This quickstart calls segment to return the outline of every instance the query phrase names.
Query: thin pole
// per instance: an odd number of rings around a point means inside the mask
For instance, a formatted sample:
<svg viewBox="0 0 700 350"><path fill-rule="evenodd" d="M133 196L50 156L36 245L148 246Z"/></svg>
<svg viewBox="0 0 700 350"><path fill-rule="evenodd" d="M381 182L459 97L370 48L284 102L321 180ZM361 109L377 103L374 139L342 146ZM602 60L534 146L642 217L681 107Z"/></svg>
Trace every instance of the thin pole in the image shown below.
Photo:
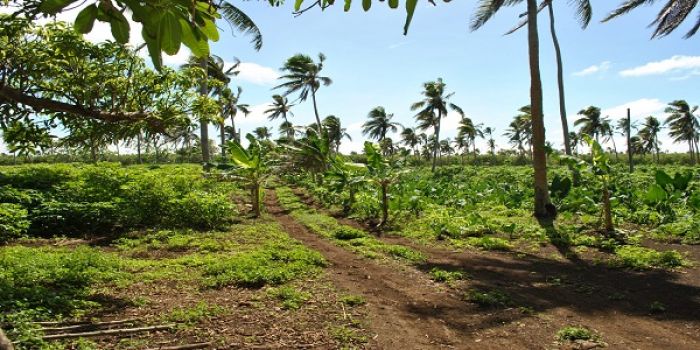
<svg viewBox="0 0 700 350"><path fill-rule="evenodd" d="M628 150L629 172L633 173L634 169L633 158L631 140L631 112L629 107L627 110L627 142Z"/></svg>

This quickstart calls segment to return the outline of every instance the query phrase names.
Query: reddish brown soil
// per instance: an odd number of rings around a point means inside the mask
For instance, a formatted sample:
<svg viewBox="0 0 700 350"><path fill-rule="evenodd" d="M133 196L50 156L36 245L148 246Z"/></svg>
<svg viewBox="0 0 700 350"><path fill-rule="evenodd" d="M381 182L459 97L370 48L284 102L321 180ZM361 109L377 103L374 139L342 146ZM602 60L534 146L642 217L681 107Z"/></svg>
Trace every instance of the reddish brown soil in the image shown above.
<svg viewBox="0 0 700 350"><path fill-rule="evenodd" d="M544 254L537 255L505 252L457 251L446 246L425 246L401 237L380 237L386 243L406 245L424 253L429 257L426 263L416 267L418 271L427 272L434 268L463 271L471 276L471 280L458 283L449 292L431 285L425 274L384 267L370 261L360 260L300 228L288 216L277 213L278 217L290 234L330 256L329 260L337 263L338 274L332 281L351 290L362 274L369 274L374 282L364 281L353 289L361 293L370 288L370 317L372 330L378 333L379 347L389 349L398 348L421 349L440 344L462 349L530 349L584 347L591 344L559 344L555 342L556 331L571 324L593 329L611 349L700 349L700 270L697 266L673 272L659 270L640 272L609 268L570 253L561 255L569 258L554 259ZM521 310L480 309L455 297L470 289L498 290L509 294ZM688 253L691 259L699 262L700 246L664 245L663 249L678 249ZM656 301L665 305L665 312L653 314L649 306ZM415 334L429 334L430 343L419 342ZM376 322L401 324L401 329L383 327ZM362 228L362 224L340 217L342 223ZM311 204L312 200L306 198L304 202Z"/></svg>

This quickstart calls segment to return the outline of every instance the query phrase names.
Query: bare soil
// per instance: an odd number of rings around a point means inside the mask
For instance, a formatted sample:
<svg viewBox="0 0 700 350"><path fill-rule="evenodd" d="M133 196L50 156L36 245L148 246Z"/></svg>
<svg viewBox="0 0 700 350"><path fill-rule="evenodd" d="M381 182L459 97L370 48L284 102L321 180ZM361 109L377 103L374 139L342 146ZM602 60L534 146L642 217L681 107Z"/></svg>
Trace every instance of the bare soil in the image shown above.
<svg viewBox="0 0 700 350"><path fill-rule="evenodd" d="M643 272L610 268L587 257L559 251L554 247L547 247L537 254L456 250L444 245L423 245L401 237L383 235L379 238L387 243L407 246L426 254L428 260L413 270L397 269L359 258L310 233L278 209L271 198L268 207L291 235L323 253L333 263L334 283L367 296L369 301L370 329L377 333L375 347L389 349L424 349L441 347L464 349L530 349L589 348L597 345L591 342L559 343L555 338L557 331L565 326L582 326L593 330L600 338L598 346L614 349L700 349L700 267L696 266L676 271L651 270ZM472 289L481 290L497 290L510 295L516 307L503 309L484 309L462 300L461 295ZM428 279L428 272L434 268L464 272L470 276L469 280L453 284L451 288L441 288ZM700 256L700 247L654 243L656 249L678 249L698 263ZM341 223L370 230L366 226L345 218L338 218ZM651 304L662 305L665 311L654 310ZM313 205L313 199L302 197L306 204Z"/></svg>

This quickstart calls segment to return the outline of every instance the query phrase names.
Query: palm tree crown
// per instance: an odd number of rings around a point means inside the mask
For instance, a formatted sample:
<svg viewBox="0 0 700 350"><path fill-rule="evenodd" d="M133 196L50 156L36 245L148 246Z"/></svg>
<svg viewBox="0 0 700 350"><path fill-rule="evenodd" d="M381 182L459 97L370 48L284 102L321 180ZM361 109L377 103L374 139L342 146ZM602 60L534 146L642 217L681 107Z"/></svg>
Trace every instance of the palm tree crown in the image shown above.
<svg viewBox="0 0 700 350"><path fill-rule="evenodd" d="M675 143L682 142L688 142L691 161L694 165L698 152L698 140L700 137L700 124L697 117L693 114L697 111L698 106L692 107L684 100L677 100L670 103L664 111L670 115L665 122L669 129L669 134L673 139Z"/></svg>
<svg viewBox="0 0 700 350"><path fill-rule="evenodd" d="M578 112L582 117L575 121L574 124L576 126L580 126L580 133L589 135L593 137L598 141L600 136L604 133L603 126L603 119L601 116L601 112L600 108L594 106L590 106Z"/></svg>
<svg viewBox="0 0 700 350"><path fill-rule="evenodd" d="M393 113L387 113L384 107L378 106L370 111L367 117L369 120L363 124L363 134L368 136L373 139L380 141L386 138L386 134L389 132L396 132L401 125L399 123L390 121L394 117Z"/></svg>
<svg viewBox="0 0 700 350"><path fill-rule="evenodd" d="M314 62L310 56L302 54L297 54L289 58L281 69L285 74L279 78L285 82L273 88L276 89L281 88L286 89L284 96L299 92L298 101L306 101L310 94L312 98L317 125L317 130L321 133L322 125L318 111L316 99L316 93L321 85L326 86L331 85L332 81L329 77L320 76L326 56L321 53L318 55L319 63Z"/></svg>

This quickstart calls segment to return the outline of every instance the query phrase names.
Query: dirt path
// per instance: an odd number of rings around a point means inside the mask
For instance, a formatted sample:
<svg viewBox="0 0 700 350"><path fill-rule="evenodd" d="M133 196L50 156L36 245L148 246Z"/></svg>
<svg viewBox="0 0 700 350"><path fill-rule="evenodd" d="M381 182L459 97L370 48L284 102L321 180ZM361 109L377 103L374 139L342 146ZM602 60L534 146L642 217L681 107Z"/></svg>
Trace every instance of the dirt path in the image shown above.
<svg viewBox="0 0 700 350"><path fill-rule="evenodd" d="M299 240L308 246L322 253L331 264L328 270L328 274L335 285L357 295L362 295L368 303L370 328L376 335L370 344L373 348L390 349L435 349L444 348L467 349L485 349L483 345L469 341L471 337L470 316L474 310L470 305L436 286L418 271L401 271L394 267L383 266L375 262L360 257L312 233L288 215L278 205L275 194L271 191L266 200L266 208L284 228L289 235Z"/></svg>
<svg viewBox="0 0 700 350"><path fill-rule="evenodd" d="M423 316L444 322L449 329L460 329L462 339L450 339L461 348L468 348L479 340L477 348L494 347L520 349L560 347L554 341L554 334L564 326L581 325L596 330L609 347L615 349L700 349L700 267L696 266L679 272L657 271L638 272L621 269L613 269L581 259L562 259L518 253L453 250L446 246L426 246L402 237L381 236L381 240L387 243L407 246L424 253L429 259L417 269L427 272L433 268L465 271L473 278L455 289L460 290L471 288L501 290L512 296L517 304L532 311L533 317L507 311L462 309L454 319L446 318L440 311ZM698 246L683 246L697 263ZM345 218L337 218L341 223L364 229L359 223ZM665 310L661 312L651 312L652 304L662 305ZM465 326L470 327L471 332L465 334ZM493 320L501 321L500 325L494 325Z"/></svg>

